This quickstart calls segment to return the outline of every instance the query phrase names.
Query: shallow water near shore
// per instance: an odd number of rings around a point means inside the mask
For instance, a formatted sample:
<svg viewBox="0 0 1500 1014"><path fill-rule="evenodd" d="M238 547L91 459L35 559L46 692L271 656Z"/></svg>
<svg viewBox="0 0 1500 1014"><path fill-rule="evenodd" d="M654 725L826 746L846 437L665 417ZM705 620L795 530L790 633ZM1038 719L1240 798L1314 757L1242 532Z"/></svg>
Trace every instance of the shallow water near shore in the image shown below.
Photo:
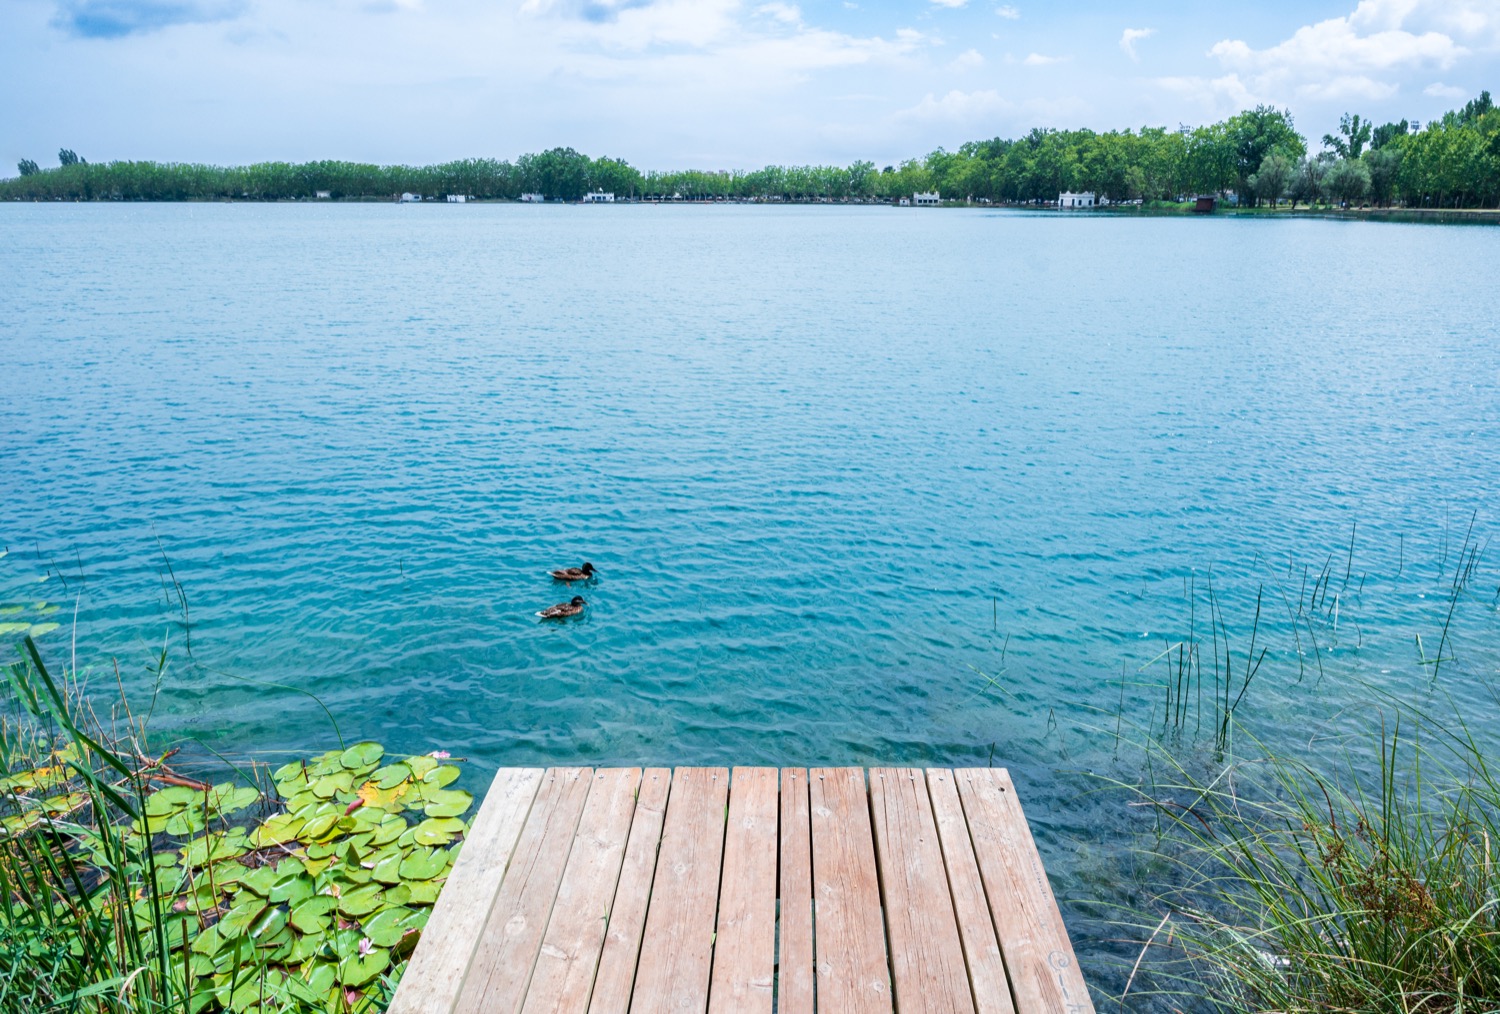
<svg viewBox="0 0 1500 1014"><path fill-rule="evenodd" d="M885 208L197 205L0 205L0 352L6 364L0 427L8 453L1 523L5 601L47 600L65 607L42 647L65 658L76 606L79 663L144 695L149 658L169 639L175 662L154 714L163 736L192 736L223 752L275 759L332 745L326 703L345 737L471 757L475 787L499 764L1003 764L1011 769L1066 907L1107 890L1128 821L1118 804L1080 800L1080 774L1114 764L1116 708L1145 717L1158 697L1140 668L1186 631L1188 582L1201 594L1211 567L1237 652L1250 635L1257 590L1269 605L1260 635L1271 652L1245 707L1264 734L1305 742L1356 677L1394 690L1427 686L1460 540L1487 538L1500 485L1500 347L1495 331L1500 230L1318 220L1153 218ZM1496 717L1484 678L1494 675L1494 577L1484 567L1450 632L1444 687L1480 725ZM1303 635L1287 621L1310 582L1326 568L1340 609ZM589 601L581 620L544 624L534 612L577 593ZM597 582L554 586L546 570L590 560ZM1108 945L1078 917L1085 961Z"/></svg>

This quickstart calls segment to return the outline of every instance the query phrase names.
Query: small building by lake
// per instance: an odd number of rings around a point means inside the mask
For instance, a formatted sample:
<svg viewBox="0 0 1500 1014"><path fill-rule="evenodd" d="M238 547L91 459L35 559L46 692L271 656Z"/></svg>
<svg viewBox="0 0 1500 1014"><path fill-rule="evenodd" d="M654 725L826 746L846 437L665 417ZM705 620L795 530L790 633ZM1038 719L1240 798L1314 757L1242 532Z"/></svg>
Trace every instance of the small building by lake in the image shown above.
<svg viewBox="0 0 1500 1014"><path fill-rule="evenodd" d="M583 203L590 203L594 204L615 202L615 195L611 192L604 192L601 190L588 193L583 197Z"/></svg>
<svg viewBox="0 0 1500 1014"><path fill-rule="evenodd" d="M1095 192L1076 192L1066 191L1059 194L1058 205L1059 209L1068 210L1094 208L1098 203Z"/></svg>
<svg viewBox="0 0 1500 1014"><path fill-rule="evenodd" d="M324 200L331 199L331 192L328 190L317 190L315 193L315 199Z"/></svg>
<svg viewBox="0 0 1500 1014"><path fill-rule="evenodd" d="M541 193L523 193L520 197L520 201L527 203L543 203L545 199Z"/></svg>
<svg viewBox="0 0 1500 1014"><path fill-rule="evenodd" d="M460 194L448 194L446 197L446 203L453 203L462 204L467 203L469 198L468 195Z"/></svg>
<svg viewBox="0 0 1500 1014"><path fill-rule="evenodd" d="M938 192L927 192L925 193L914 193L912 199L913 206L922 207L924 206L935 207L942 201Z"/></svg>
<svg viewBox="0 0 1500 1014"><path fill-rule="evenodd" d="M399 199L401 203L414 203L422 201L422 195L406 192L401 194Z"/></svg>

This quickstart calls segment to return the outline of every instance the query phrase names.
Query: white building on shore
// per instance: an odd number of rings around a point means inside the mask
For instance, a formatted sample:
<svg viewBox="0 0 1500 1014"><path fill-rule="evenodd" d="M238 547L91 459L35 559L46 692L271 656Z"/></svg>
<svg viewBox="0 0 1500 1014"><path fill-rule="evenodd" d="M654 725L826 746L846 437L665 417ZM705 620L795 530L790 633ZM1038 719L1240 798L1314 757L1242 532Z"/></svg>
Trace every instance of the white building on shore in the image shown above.
<svg viewBox="0 0 1500 1014"><path fill-rule="evenodd" d="M600 190L586 194L583 199L583 203L615 203L615 193Z"/></svg>
<svg viewBox="0 0 1500 1014"><path fill-rule="evenodd" d="M544 202L544 196L540 193L523 193L520 197L520 201L528 203L540 203Z"/></svg>
<svg viewBox="0 0 1500 1014"><path fill-rule="evenodd" d="M932 207L939 206L941 199L938 192L927 192L925 193L914 193L912 199L913 206L921 207L925 206Z"/></svg>
<svg viewBox="0 0 1500 1014"><path fill-rule="evenodd" d="M449 194L445 196L447 202L461 204L466 203L469 199L468 195L460 194Z"/></svg>
<svg viewBox="0 0 1500 1014"><path fill-rule="evenodd" d="M1061 192L1058 201L1058 208L1063 209L1083 209L1096 207L1098 203L1095 192L1078 192Z"/></svg>
<svg viewBox="0 0 1500 1014"><path fill-rule="evenodd" d="M400 198L400 202L405 203L414 203L422 201L422 195L406 192L401 194Z"/></svg>

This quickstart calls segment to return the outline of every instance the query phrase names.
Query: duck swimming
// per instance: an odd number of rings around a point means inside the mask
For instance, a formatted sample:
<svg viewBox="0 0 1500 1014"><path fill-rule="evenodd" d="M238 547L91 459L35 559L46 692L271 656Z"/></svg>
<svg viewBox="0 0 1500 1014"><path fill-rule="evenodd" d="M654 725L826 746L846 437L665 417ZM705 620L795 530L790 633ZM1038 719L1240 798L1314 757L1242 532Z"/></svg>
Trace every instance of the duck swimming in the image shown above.
<svg viewBox="0 0 1500 1014"><path fill-rule="evenodd" d="M585 599L580 596L574 596L569 602L556 604L538 612L537 616L544 619L559 619L577 616L583 612L585 605Z"/></svg>
<svg viewBox="0 0 1500 1014"><path fill-rule="evenodd" d="M591 562L584 562L581 567L571 567L554 570L549 573L555 580L568 582L592 579L596 572Z"/></svg>

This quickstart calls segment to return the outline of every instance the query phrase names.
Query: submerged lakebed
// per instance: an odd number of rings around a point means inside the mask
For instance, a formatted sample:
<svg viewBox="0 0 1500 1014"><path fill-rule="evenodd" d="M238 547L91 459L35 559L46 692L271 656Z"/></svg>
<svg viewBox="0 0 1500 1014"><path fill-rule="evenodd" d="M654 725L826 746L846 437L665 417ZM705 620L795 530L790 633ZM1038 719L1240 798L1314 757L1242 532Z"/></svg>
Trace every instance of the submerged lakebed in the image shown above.
<svg viewBox="0 0 1500 1014"><path fill-rule="evenodd" d="M274 762L336 746L325 704L346 738L467 757L472 791L495 766L557 764L1002 764L1011 768L1086 963L1101 968L1108 930L1083 916L1080 900L1129 896L1120 860L1133 820L1119 800L1086 793L1091 773L1120 773L1116 713L1147 723L1161 709L1162 651L1183 637L1210 575L1241 661L1262 591L1264 664L1239 713L1262 736L1306 745L1361 699L1356 679L1399 692L1431 685L1436 646L1456 660L1438 678L1475 725L1494 724L1493 664L1495 579L1486 565L1445 633L1454 557L1492 532L1500 474L1500 355L1490 266L1500 260L1500 231L1476 228L1251 217L1166 218L884 208L188 205L0 205L0 353L7 364L4 600L62 604L43 650L69 653L75 606L79 660L147 695L164 637L173 660L153 717L158 734ZM589 560L600 570L594 584L555 586L546 570ZM578 593L589 603L580 619L543 624L534 613ZM1293 621L1324 573L1316 623Z"/></svg>

